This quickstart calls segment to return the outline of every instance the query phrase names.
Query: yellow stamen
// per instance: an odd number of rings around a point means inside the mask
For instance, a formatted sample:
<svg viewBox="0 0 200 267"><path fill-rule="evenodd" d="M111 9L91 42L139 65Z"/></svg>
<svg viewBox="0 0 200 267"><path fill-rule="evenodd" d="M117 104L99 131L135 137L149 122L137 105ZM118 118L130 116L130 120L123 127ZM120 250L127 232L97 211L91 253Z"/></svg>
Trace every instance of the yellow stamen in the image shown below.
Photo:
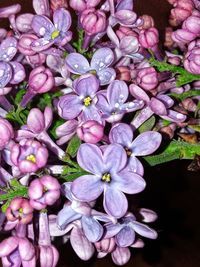
<svg viewBox="0 0 200 267"><path fill-rule="evenodd" d="M28 156L27 155L26 159L34 163L36 162L36 157L32 154Z"/></svg>
<svg viewBox="0 0 200 267"><path fill-rule="evenodd" d="M23 209L21 207L19 210L19 214L22 215L23 213Z"/></svg>
<svg viewBox="0 0 200 267"><path fill-rule="evenodd" d="M83 101L85 106L87 107L91 105L92 100L89 96L85 98L84 99Z"/></svg>
<svg viewBox="0 0 200 267"><path fill-rule="evenodd" d="M105 173L102 177L102 181L110 183L108 182L111 182L111 175L109 173Z"/></svg>
<svg viewBox="0 0 200 267"><path fill-rule="evenodd" d="M52 32L51 37L52 40L56 39L60 34L61 33L57 30L56 30Z"/></svg>
<svg viewBox="0 0 200 267"><path fill-rule="evenodd" d="M90 70L89 73L95 75L97 74L96 70Z"/></svg>

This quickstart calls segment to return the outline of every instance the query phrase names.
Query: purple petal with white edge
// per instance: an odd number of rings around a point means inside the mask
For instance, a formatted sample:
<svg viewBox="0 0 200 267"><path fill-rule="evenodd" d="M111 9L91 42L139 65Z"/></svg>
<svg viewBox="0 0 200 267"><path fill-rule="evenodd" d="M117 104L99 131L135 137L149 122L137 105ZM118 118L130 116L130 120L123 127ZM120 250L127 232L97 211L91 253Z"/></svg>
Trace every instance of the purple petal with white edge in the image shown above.
<svg viewBox="0 0 200 267"><path fill-rule="evenodd" d="M128 88L125 82L123 81L115 80L108 86L107 93L108 102L110 103L112 107L116 107L117 108L121 105L127 100L129 92L128 93Z"/></svg>
<svg viewBox="0 0 200 267"><path fill-rule="evenodd" d="M125 26L129 26L133 25L137 18L137 16L135 12L129 10L123 11L125 10L120 10L115 13L115 17L120 24Z"/></svg>
<svg viewBox="0 0 200 267"><path fill-rule="evenodd" d="M150 100L149 96L147 95L145 91L138 86L134 84L131 84L129 87L129 88L131 95L135 97L136 99L140 99L148 103Z"/></svg>
<svg viewBox="0 0 200 267"><path fill-rule="evenodd" d="M91 173L96 174L100 176L102 175L103 167L103 158L102 153L99 147L95 145L91 144L82 144L79 149L77 155L77 161L81 168ZM91 159L93 160L90 160Z"/></svg>
<svg viewBox="0 0 200 267"><path fill-rule="evenodd" d="M113 51L109 48L99 48L94 54L91 60L91 69L93 69L97 71L97 73L103 69L104 69L110 66L114 60L114 55Z"/></svg>
<svg viewBox="0 0 200 267"><path fill-rule="evenodd" d="M49 2L48 0L33 0L32 4L36 14L39 15L44 15L48 16L50 15Z"/></svg>
<svg viewBox="0 0 200 267"><path fill-rule="evenodd" d="M104 164L106 171L110 172L112 174L110 175L115 174L120 171L124 168L127 162L127 155L124 149L121 145L117 144L111 144L107 146L103 154L103 158Z"/></svg>
<svg viewBox="0 0 200 267"><path fill-rule="evenodd" d="M146 131L148 132L141 133L133 142L131 146L132 151L133 155L138 156L144 156L149 155L156 151L160 145L162 140L162 137L160 133L153 131Z"/></svg>
<svg viewBox="0 0 200 267"><path fill-rule="evenodd" d="M112 68L106 68L104 69L100 70L102 71L98 71L97 75L100 81L100 83L102 86L105 85L109 84L113 81L114 81L116 77L116 73L114 69Z"/></svg>
<svg viewBox="0 0 200 267"><path fill-rule="evenodd" d="M127 167L126 167L129 172L131 172L139 174L141 176L145 175L144 174L144 169L142 163L133 155L131 155L128 160L128 162Z"/></svg>
<svg viewBox="0 0 200 267"><path fill-rule="evenodd" d="M81 215L75 212L71 207L72 206L65 205L67 206L64 206L62 210L60 210L57 216L57 224L60 229L63 230L71 223L76 220L77 220L81 218Z"/></svg>
<svg viewBox="0 0 200 267"><path fill-rule="evenodd" d="M140 192L143 191L146 185L146 183L144 179L139 175L135 173L126 171L128 170L126 168L113 177L113 181L115 182L115 188L125 193L130 194L135 194Z"/></svg>
<svg viewBox="0 0 200 267"><path fill-rule="evenodd" d="M53 45L54 41L55 40L52 40L44 38L39 38L41 39L36 40L31 43L31 47L34 51L39 52L43 51L47 49Z"/></svg>
<svg viewBox="0 0 200 267"><path fill-rule="evenodd" d="M178 112L172 110L168 110L168 112L167 116L162 116L163 119L168 120L174 122L184 122L186 120L187 116Z"/></svg>
<svg viewBox="0 0 200 267"><path fill-rule="evenodd" d="M73 194L72 196L71 188L72 182L67 182L63 184L62 184L61 188L62 194L64 194L65 197L71 201L75 200L74 199Z"/></svg>
<svg viewBox="0 0 200 267"><path fill-rule="evenodd" d="M128 202L124 194L120 191L114 188L108 187L107 187L104 192L104 198L103 205L106 212L108 214L112 216L117 218L121 218L127 212L128 206Z"/></svg>
<svg viewBox="0 0 200 267"><path fill-rule="evenodd" d="M121 2L120 0L116 7L117 12L118 11L121 10L125 10L123 11L128 10L133 10L133 1L131 0L122 0Z"/></svg>
<svg viewBox="0 0 200 267"><path fill-rule="evenodd" d="M10 64L9 64L5 62L0 62L0 88L2 88L6 86L12 78L13 73Z"/></svg>
<svg viewBox="0 0 200 267"><path fill-rule="evenodd" d="M104 238L110 238L115 236L123 229L123 225L118 223L114 224L109 224L105 225L105 228L106 230Z"/></svg>
<svg viewBox="0 0 200 267"><path fill-rule="evenodd" d="M99 241L103 234L104 230L101 224L96 220L93 217L89 216L82 216L81 222L83 230L84 233L88 240L93 243Z"/></svg>
<svg viewBox="0 0 200 267"><path fill-rule="evenodd" d="M81 78L75 80L73 87L75 91L77 94L85 97L90 96L92 96L98 91L99 87L99 82L97 78L94 75L88 74L84 75L82 75Z"/></svg>
<svg viewBox="0 0 200 267"><path fill-rule="evenodd" d="M34 32L39 36L48 36L50 39L51 34L54 30L55 28L51 20L46 17L42 15L35 15L33 18L31 25Z"/></svg>
<svg viewBox="0 0 200 267"><path fill-rule="evenodd" d="M158 100L159 99L164 103L167 108L169 108L173 106L174 104L174 100L170 97L166 95L158 95L156 96Z"/></svg>
<svg viewBox="0 0 200 267"><path fill-rule="evenodd" d="M149 106L154 113L158 115L167 115L167 110L165 106L162 102L162 101L159 100L154 97L152 97L150 101Z"/></svg>
<svg viewBox="0 0 200 267"><path fill-rule="evenodd" d="M89 242L87 238L85 236L81 228L76 227L71 231L70 240L72 247L76 253L79 257L80 258L85 261L90 259L93 255L95 251L94 247L91 242Z"/></svg>
<svg viewBox="0 0 200 267"><path fill-rule="evenodd" d="M70 72L76 74L84 74L90 70L90 66L89 63L86 58L82 55L78 53L70 53L66 58L66 64Z"/></svg>
<svg viewBox="0 0 200 267"><path fill-rule="evenodd" d="M53 15L53 21L56 28L57 29L60 31L63 31L65 33L67 32L71 25L71 16L69 12L70 11L68 11L63 8L62 8L55 10L55 11Z"/></svg>
<svg viewBox="0 0 200 267"><path fill-rule="evenodd" d="M144 237L152 239L156 239L158 235L156 231L149 227L143 224L136 221L135 221L130 224L130 226L131 228L140 235Z"/></svg>
<svg viewBox="0 0 200 267"><path fill-rule="evenodd" d="M18 62L14 61L12 62L10 62L11 67L12 65L13 72L13 76L11 80L10 81L11 84L18 84L24 80L26 76L25 70L23 65Z"/></svg>
<svg viewBox="0 0 200 267"><path fill-rule="evenodd" d="M103 191L103 184L100 179L99 177L91 175L85 175L83 176L82 176L77 179L72 183L71 190L73 194L78 200L87 202L95 200L100 196Z"/></svg>
<svg viewBox="0 0 200 267"><path fill-rule="evenodd" d="M129 226L125 226L116 236L115 238L116 242L116 244L120 247L127 247L133 244L133 243L135 239L135 233Z"/></svg>
<svg viewBox="0 0 200 267"><path fill-rule="evenodd" d="M11 61L17 52L17 40L13 37L8 37L4 40L3 40L0 46L0 60L5 61Z"/></svg>
<svg viewBox="0 0 200 267"><path fill-rule="evenodd" d="M75 118L79 115L83 108L83 105L80 99L77 95L66 95L61 97L58 103L58 112L61 117L67 120L70 120Z"/></svg>
<svg viewBox="0 0 200 267"><path fill-rule="evenodd" d="M117 143L123 146L128 148L131 144L133 139L133 131L129 125L124 123L117 123L119 124L115 124L111 129L109 135L109 141L112 143Z"/></svg>
<svg viewBox="0 0 200 267"><path fill-rule="evenodd" d="M131 254L129 248L125 248L117 247L111 254L112 259L115 264L120 266L124 265L130 260Z"/></svg>

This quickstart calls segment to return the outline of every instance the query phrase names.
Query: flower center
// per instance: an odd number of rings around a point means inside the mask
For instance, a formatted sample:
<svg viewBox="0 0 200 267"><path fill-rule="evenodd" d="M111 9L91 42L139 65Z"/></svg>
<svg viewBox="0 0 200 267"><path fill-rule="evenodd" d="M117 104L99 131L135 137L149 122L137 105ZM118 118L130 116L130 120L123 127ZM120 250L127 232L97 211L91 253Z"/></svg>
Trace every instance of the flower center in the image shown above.
<svg viewBox="0 0 200 267"><path fill-rule="evenodd" d="M101 180L105 182L110 183L111 181L111 175L109 173L105 173L102 177Z"/></svg>
<svg viewBox="0 0 200 267"><path fill-rule="evenodd" d="M90 106L92 101L91 97L87 96L88 97L84 98L83 102L86 107Z"/></svg>
<svg viewBox="0 0 200 267"><path fill-rule="evenodd" d="M23 213L23 208L20 208L19 211L19 216L22 217Z"/></svg>
<svg viewBox="0 0 200 267"><path fill-rule="evenodd" d="M89 73L95 75L97 74L97 71L95 70L90 70Z"/></svg>
<svg viewBox="0 0 200 267"><path fill-rule="evenodd" d="M129 148L125 147L125 151L126 151L128 157L130 157L132 153L132 152Z"/></svg>
<svg viewBox="0 0 200 267"><path fill-rule="evenodd" d="M26 157L27 160L32 162L35 163L36 161L36 157L32 154Z"/></svg>
<svg viewBox="0 0 200 267"><path fill-rule="evenodd" d="M53 40L57 38L60 34L61 33L57 30L53 31L51 35L51 39L53 39Z"/></svg>

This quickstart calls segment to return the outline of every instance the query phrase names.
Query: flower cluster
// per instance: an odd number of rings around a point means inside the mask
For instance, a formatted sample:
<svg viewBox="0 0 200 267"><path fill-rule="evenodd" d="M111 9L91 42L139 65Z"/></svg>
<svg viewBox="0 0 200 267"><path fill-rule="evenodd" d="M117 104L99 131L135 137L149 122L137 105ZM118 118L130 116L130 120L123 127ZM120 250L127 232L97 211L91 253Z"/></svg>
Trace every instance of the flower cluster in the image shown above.
<svg viewBox="0 0 200 267"><path fill-rule="evenodd" d="M154 26L154 19L147 15L137 16L133 8L133 0L110 0L106 1L92 0L32 0L34 13L19 13L22 7L18 4L0 8L0 17L9 20L11 30L0 28L0 201L1 205L0 220L0 230L9 232L11 236L0 243L0 255L3 266L28 266L55 267L59 259L59 251L54 245L54 237L59 237L63 245L69 240L76 254L83 260L89 260L96 252L98 259L110 254L115 265L124 265L130 260L132 248L141 248L145 245L142 238L157 239L157 232L145 224L157 220L157 214L151 209L130 207L127 196L141 193L147 185L146 180L145 166L158 164L181 157L191 159L200 154L198 142L200 60L200 16L198 1L186 0L169 0L173 7L169 21L177 29L168 28L166 34L166 51L159 49L159 32ZM188 142L188 135L197 141L195 145ZM181 136L184 140L179 141Z"/></svg>

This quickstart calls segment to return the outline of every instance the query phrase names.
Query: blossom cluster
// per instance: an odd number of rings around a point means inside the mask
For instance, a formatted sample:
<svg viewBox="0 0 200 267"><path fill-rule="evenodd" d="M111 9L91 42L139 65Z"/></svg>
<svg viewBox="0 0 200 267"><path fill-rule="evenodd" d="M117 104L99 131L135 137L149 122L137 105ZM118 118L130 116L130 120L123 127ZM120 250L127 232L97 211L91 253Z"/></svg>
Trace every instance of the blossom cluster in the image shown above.
<svg viewBox="0 0 200 267"><path fill-rule="evenodd" d="M0 243L0 256L4 267L13 266L30 266L52 267L57 266L59 258L58 248L54 245L54 238L60 238L63 245L69 240L75 252L82 260L89 260L95 253L99 259L110 253L115 265L125 265L131 257L131 248L142 248L145 244L142 238L157 239L157 232L146 224L154 222L157 218L157 214L148 208L130 208L126 194L134 195L143 191L147 185L144 174L144 168L147 164L154 165L173 159L180 156L191 159L200 154L199 145L193 146L187 142L187 135L198 138L197 128L199 119L200 41L200 13L197 1L187 0L181 1L177 0L169 1L173 6L169 21L177 29L167 28L165 44L166 51L159 49L159 31L155 28L153 18L147 15L139 16L134 13L134 0L109 0L105 1L93 0L32 0L34 13L20 13L21 5L17 3L13 5L0 8L0 18L9 20L11 30L0 28L0 197L1 204L0 221L0 230L9 233L9 237ZM178 136L184 137L187 145L182 147L183 141L179 142Z"/></svg>

